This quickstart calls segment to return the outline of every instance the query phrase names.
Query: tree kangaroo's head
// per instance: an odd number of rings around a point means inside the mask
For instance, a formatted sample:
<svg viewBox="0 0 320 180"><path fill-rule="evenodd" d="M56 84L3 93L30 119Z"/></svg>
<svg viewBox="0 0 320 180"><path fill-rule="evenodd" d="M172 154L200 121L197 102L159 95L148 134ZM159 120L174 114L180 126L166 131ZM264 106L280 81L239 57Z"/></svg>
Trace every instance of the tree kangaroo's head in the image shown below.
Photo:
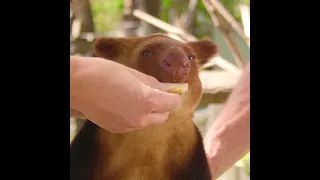
<svg viewBox="0 0 320 180"><path fill-rule="evenodd" d="M196 69L200 68L203 65L208 62L211 57L217 54L217 47L211 40L202 40L184 43L171 38L164 34L157 33L148 36L121 38L100 38L96 39L93 49L95 55L118 62L132 68L136 69L141 72L154 77L160 82L173 83L187 83L192 64L194 64Z"/></svg>

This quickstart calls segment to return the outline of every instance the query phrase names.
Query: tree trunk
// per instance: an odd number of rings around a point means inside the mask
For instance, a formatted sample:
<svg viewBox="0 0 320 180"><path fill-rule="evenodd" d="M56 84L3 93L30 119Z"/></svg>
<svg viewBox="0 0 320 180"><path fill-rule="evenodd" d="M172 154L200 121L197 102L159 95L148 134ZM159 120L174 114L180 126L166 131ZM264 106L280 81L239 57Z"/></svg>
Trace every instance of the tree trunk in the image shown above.
<svg viewBox="0 0 320 180"><path fill-rule="evenodd" d="M137 2L136 0L125 0L124 3L124 7L123 16L121 21L117 32L117 36L122 37L128 37L137 35L137 29L138 29L140 24L140 20L133 16L132 11L138 7Z"/></svg>
<svg viewBox="0 0 320 180"><path fill-rule="evenodd" d="M182 28L186 30L188 32L192 34L196 34L196 24L197 6L199 1L197 0L190 0L188 8L188 10L182 14L181 20L181 24Z"/></svg>
<svg viewBox="0 0 320 180"><path fill-rule="evenodd" d="M189 0L189 2L185 0L172 0L172 6L170 10L170 22L175 26L181 28L185 30L191 34L197 34L196 31L196 16L197 6L199 1L197 0Z"/></svg>
<svg viewBox="0 0 320 180"><path fill-rule="evenodd" d="M160 10L161 0L138 0L139 4L139 9L157 18L159 18L160 13L159 15ZM146 35L154 33L162 32L163 31L147 23L143 22L141 22L141 26L140 26L138 34L141 35Z"/></svg>
<svg viewBox="0 0 320 180"><path fill-rule="evenodd" d="M85 1L81 3L72 3L70 4L71 10L74 14L74 18L72 22L71 33L71 39L74 46L74 50L73 53L76 54L85 55L89 53L91 48L91 44L90 40L92 40L93 39L88 40L86 35L90 34L92 35L94 32L94 24L92 15L91 10L90 2L89 1Z"/></svg>

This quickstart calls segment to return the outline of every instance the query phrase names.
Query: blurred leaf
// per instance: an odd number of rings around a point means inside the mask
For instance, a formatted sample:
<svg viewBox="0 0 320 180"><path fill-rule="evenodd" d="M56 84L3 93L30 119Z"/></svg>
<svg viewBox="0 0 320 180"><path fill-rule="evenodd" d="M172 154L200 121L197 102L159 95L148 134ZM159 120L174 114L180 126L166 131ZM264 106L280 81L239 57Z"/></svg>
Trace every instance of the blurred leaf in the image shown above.
<svg viewBox="0 0 320 180"><path fill-rule="evenodd" d="M93 16L96 28L96 32L99 33L114 29L118 26L117 25L121 18L122 13L124 6L124 1L122 0L111 1L107 0L91 0Z"/></svg>
<svg viewBox="0 0 320 180"><path fill-rule="evenodd" d="M160 15L160 19L166 22L169 22L169 11L172 4L172 1L170 0L162 0L159 14Z"/></svg>
<svg viewBox="0 0 320 180"><path fill-rule="evenodd" d="M241 160L245 160L244 161L250 160L250 152L246 154Z"/></svg>
<svg viewBox="0 0 320 180"><path fill-rule="evenodd" d="M123 0L119 0L115 2L118 2L116 4L116 8L120 11L122 11L124 7L124 1Z"/></svg>
<svg viewBox="0 0 320 180"><path fill-rule="evenodd" d="M165 8L170 8L172 3L172 1L170 0L163 0L162 2L162 6Z"/></svg>
<svg viewBox="0 0 320 180"><path fill-rule="evenodd" d="M198 10L203 12L207 10L206 9L202 1L199 1L198 6Z"/></svg>
<svg viewBox="0 0 320 180"><path fill-rule="evenodd" d="M228 10L228 12L232 14L237 21L240 22L241 20L241 16L237 6L239 4L240 0L220 0L221 4L225 6L224 7Z"/></svg>
<svg viewBox="0 0 320 180"><path fill-rule="evenodd" d="M246 174L249 176L250 176L250 164L246 164L244 169Z"/></svg>
<svg viewBox="0 0 320 180"><path fill-rule="evenodd" d="M250 0L240 0L240 3L242 3L250 6Z"/></svg>
<svg viewBox="0 0 320 180"><path fill-rule="evenodd" d="M74 135L70 135L70 143L71 143L74 137Z"/></svg>
<svg viewBox="0 0 320 180"><path fill-rule="evenodd" d="M249 176L250 176L250 152L246 154L241 160L243 164L245 173Z"/></svg>

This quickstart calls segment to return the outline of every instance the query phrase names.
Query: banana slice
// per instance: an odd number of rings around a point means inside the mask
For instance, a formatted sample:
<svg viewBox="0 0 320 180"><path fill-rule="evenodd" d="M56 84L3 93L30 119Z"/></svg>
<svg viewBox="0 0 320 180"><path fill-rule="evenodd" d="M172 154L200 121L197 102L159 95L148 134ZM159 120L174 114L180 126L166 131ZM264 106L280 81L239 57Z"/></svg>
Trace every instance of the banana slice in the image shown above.
<svg viewBox="0 0 320 180"><path fill-rule="evenodd" d="M175 93L180 94L188 91L188 83L164 83L169 86L169 92L171 93Z"/></svg>

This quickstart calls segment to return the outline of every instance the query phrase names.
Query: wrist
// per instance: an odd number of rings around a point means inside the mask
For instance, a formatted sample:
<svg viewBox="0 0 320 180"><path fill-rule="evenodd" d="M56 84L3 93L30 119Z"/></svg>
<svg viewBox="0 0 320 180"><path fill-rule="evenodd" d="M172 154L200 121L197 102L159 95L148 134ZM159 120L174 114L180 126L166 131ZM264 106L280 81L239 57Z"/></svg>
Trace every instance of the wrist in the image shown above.
<svg viewBox="0 0 320 180"><path fill-rule="evenodd" d="M81 89L80 87L82 78L81 78L83 64L83 60L78 56L70 56L70 108L77 108L75 107L79 106L79 97L82 97L78 95Z"/></svg>
<svg viewBox="0 0 320 180"><path fill-rule="evenodd" d="M216 178L223 174L226 171L247 153L250 149L250 107L247 106L238 111L221 114L210 128L207 133L204 139L205 147L212 175Z"/></svg>

